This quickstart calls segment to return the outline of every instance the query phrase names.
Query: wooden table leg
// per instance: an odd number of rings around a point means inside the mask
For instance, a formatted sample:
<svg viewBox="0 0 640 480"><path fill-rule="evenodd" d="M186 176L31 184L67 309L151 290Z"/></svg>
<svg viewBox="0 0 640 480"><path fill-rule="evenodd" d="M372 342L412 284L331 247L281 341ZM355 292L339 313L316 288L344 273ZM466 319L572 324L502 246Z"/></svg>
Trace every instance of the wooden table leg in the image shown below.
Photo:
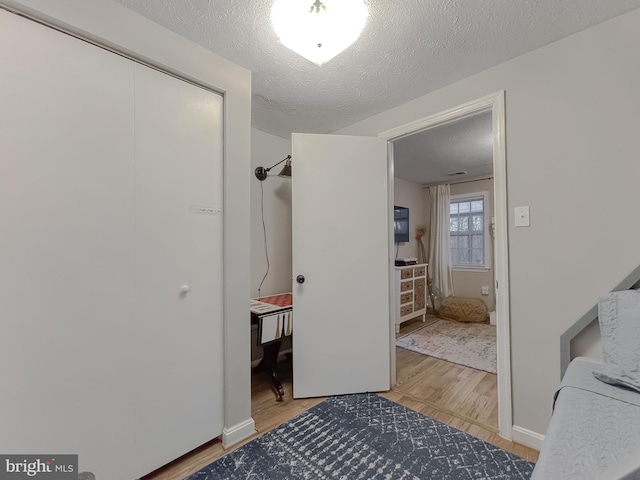
<svg viewBox="0 0 640 480"><path fill-rule="evenodd" d="M259 372L264 371L270 378L272 382L274 391L276 395L276 401L281 402L283 399L284 391L282 385L277 376L276 369L277 360L281 343L281 341L274 341L263 345L263 357L259 364L253 368L254 372Z"/></svg>

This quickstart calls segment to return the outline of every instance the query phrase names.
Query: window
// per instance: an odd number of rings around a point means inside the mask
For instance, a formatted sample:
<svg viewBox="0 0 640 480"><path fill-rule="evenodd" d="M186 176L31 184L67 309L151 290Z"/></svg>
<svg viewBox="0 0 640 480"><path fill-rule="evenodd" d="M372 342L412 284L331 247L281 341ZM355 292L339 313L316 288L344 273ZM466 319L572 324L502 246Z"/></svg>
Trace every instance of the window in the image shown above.
<svg viewBox="0 0 640 480"><path fill-rule="evenodd" d="M485 217L486 193L481 193L460 196L452 196L450 202L450 242L452 262L453 267L485 267Z"/></svg>

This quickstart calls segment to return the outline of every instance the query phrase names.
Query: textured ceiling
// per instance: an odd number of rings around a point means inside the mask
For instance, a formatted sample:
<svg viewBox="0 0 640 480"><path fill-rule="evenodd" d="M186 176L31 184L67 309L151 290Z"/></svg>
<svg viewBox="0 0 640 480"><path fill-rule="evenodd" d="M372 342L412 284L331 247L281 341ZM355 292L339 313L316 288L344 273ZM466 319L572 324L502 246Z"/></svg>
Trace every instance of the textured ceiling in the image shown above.
<svg viewBox="0 0 640 480"><path fill-rule="evenodd" d="M493 173L493 138L492 113L488 111L408 136L394 142L394 176L419 184L440 183L481 176ZM449 176L450 173L463 171L467 173L457 176Z"/></svg>
<svg viewBox="0 0 640 480"><path fill-rule="evenodd" d="M280 44L271 28L269 17L272 0L115 0L139 13L253 72L253 127L287 138L291 132L324 133L330 132L420 96L558 39L639 7L640 0L402 0L368 0L369 18L360 39L342 53L320 68Z"/></svg>

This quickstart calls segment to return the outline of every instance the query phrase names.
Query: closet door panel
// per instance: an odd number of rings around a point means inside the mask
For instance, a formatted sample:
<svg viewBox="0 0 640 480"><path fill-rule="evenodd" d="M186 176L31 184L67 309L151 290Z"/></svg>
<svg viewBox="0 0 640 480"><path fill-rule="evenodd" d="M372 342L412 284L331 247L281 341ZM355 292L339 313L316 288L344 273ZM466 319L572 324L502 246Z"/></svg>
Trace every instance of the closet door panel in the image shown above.
<svg viewBox="0 0 640 480"><path fill-rule="evenodd" d="M221 96L137 64L135 74L135 235L136 317L139 365L136 393L139 458L147 462L138 474L144 474L220 435L223 427L223 360L222 327L223 312L222 255L222 166L223 102Z"/></svg>
<svg viewBox="0 0 640 480"><path fill-rule="evenodd" d="M134 305L133 260L133 64L128 60L0 9L0 223L1 227L0 244L0 376L3 386L0 398L0 451L4 453L62 453L79 454L80 469L93 471L98 478L130 478L134 409L131 401L133 336L131 317Z"/></svg>

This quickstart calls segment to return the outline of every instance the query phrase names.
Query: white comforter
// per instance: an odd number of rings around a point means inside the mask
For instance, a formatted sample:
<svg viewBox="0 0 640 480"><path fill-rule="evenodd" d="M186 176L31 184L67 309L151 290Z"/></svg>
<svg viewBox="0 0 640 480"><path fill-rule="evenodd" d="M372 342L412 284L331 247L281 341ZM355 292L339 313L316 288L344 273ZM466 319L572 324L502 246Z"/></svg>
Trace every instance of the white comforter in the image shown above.
<svg viewBox="0 0 640 480"><path fill-rule="evenodd" d="M602 364L586 358L577 358L572 361L563 378L561 386L557 393L552 420L548 429L540 456L532 475L532 480L615 479L640 479L640 393L604 383L594 377L592 371Z"/></svg>

